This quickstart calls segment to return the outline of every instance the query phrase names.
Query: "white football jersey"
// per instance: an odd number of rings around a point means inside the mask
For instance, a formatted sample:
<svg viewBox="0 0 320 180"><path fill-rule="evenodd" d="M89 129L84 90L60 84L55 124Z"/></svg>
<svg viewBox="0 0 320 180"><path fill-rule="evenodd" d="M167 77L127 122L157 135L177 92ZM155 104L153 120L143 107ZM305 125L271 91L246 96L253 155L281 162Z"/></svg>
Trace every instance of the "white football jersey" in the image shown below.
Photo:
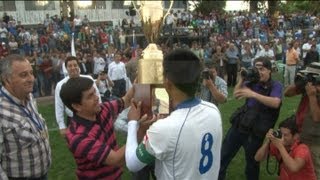
<svg viewBox="0 0 320 180"><path fill-rule="evenodd" d="M220 156L222 137L222 124L220 112L214 104L197 99L193 99L178 105L178 108L170 114L167 118L159 120L152 125L148 130L144 140L146 150L156 158L155 163L155 172L157 179L163 180L176 179L178 180L183 179L185 180L190 179L207 179L214 180L218 178L220 163Z"/></svg>

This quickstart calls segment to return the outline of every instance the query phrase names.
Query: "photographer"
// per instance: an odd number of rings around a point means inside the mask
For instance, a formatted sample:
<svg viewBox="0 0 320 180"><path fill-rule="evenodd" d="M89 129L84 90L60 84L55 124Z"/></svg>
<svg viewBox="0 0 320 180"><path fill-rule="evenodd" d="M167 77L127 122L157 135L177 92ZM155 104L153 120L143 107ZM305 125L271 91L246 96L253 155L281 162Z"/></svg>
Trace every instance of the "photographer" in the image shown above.
<svg viewBox="0 0 320 180"><path fill-rule="evenodd" d="M273 129L270 129L266 135L266 142L260 147L255 156L255 161L261 161L267 158L269 154L276 157L276 158L279 163L279 180L299 180L303 179L312 180L316 180L316 177L309 148L304 144L299 142L299 136L297 127L295 122L295 118L290 117L283 121L279 125L279 130L274 131Z"/></svg>
<svg viewBox="0 0 320 180"><path fill-rule="evenodd" d="M101 71L98 76L95 82L99 90L100 95L102 100L102 102L106 101L111 98L112 94L111 93L111 89L114 84L113 83L108 76L106 71Z"/></svg>
<svg viewBox="0 0 320 180"><path fill-rule="evenodd" d="M294 85L291 85L286 88L284 95L290 97L303 94L302 95L296 114L296 121L300 135L301 141L307 145L310 149L313 160L314 165L318 180L320 179L320 63L311 63L305 70L301 70L297 75Z"/></svg>
<svg viewBox="0 0 320 180"><path fill-rule="evenodd" d="M203 78L201 87L200 88L200 95L199 95L201 99L212 103L216 105L226 102L228 94L227 88L227 84L223 79L218 76L217 75L217 68L216 64L210 63L206 63L205 65L205 69L202 73L202 78Z"/></svg>
<svg viewBox="0 0 320 180"><path fill-rule="evenodd" d="M243 73L244 70L240 71L242 75L234 90L234 96L238 99L246 98L245 104L236 110L232 115L230 119L232 124L231 128L228 131L223 142L221 153L221 163L219 175L219 179L221 180L225 178L227 167L242 145L245 151L246 163L245 172L247 180L255 180L259 179L259 163L255 161L254 156L259 147L262 145L265 135L269 129L273 127L278 117L281 105L282 93L282 84L279 82L271 79L271 74L272 66L270 60L264 57L259 57L254 62L254 68L251 72Z"/></svg>

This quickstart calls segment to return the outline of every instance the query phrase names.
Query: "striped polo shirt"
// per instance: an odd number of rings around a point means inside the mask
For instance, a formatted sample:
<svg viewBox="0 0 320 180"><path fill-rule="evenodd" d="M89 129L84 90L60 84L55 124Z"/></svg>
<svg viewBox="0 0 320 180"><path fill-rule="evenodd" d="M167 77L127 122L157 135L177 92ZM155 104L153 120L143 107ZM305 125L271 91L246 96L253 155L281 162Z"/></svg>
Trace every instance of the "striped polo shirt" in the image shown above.
<svg viewBox="0 0 320 180"><path fill-rule="evenodd" d="M66 137L68 146L74 157L77 165L76 176L77 174L78 179L120 179L122 172L121 168L108 165L105 164L106 159L111 150L117 151L118 147L116 140L113 124L115 120L117 115L123 110L124 106L122 99L118 100L108 102L101 103L101 111L97 115L97 121L93 122L80 117L76 115L72 118L67 130Z"/></svg>

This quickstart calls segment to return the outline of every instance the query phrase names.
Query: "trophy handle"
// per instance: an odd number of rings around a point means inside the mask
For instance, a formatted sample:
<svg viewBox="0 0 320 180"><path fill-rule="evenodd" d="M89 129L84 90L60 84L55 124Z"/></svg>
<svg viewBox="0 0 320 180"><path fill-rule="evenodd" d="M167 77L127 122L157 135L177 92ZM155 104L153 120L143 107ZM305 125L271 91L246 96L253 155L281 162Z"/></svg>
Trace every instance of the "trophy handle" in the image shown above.
<svg viewBox="0 0 320 180"><path fill-rule="evenodd" d="M170 12L172 8L174 1L175 0L170 0L170 5L166 13L163 17L163 25L165 22L166 16L169 15Z"/></svg>
<svg viewBox="0 0 320 180"><path fill-rule="evenodd" d="M135 1L131 1L132 4L134 8L138 14L140 18L141 20L142 18L142 17L140 13L140 8L138 9L135 3ZM140 3L142 3L141 0ZM140 6L141 8L141 5Z"/></svg>

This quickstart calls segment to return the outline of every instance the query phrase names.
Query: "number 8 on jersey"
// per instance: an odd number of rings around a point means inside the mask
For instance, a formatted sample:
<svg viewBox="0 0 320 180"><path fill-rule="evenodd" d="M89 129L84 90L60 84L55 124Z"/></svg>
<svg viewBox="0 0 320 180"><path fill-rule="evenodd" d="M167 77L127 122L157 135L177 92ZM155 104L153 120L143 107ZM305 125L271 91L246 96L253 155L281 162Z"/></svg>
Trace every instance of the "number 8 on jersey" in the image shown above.
<svg viewBox="0 0 320 180"><path fill-rule="evenodd" d="M213 137L211 133L207 133L203 136L201 144L201 154L202 154L199 165L199 170L200 174L204 174L205 173L212 167L213 159L213 155L211 149L212 149L213 141Z"/></svg>

